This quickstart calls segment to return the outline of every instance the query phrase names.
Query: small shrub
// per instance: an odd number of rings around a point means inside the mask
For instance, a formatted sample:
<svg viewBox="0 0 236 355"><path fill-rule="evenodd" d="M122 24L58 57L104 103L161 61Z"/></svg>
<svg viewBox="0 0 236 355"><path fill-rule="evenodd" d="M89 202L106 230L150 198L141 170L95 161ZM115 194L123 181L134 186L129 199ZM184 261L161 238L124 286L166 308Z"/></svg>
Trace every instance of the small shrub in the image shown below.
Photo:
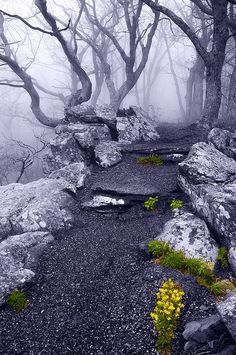
<svg viewBox="0 0 236 355"><path fill-rule="evenodd" d="M228 268L229 264L228 259L228 253L226 248L224 247L220 247L222 248L219 248L217 260L218 260L221 267L222 268Z"/></svg>
<svg viewBox="0 0 236 355"><path fill-rule="evenodd" d="M172 344L175 337L175 333L180 315L181 310L184 306L182 300L184 293L181 287L170 279L163 283L157 294L157 301L154 310L150 314L156 331L158 332L157 348L160 354L166 355L171 353L172 348Z"/></svg>
<svg viewBox="0 0 236 355"><path fill-rule="evenodd" d="M8 297L6 302L10 307L19 312L27 307L28 301L25 293L17 289L16 289L12 291L12 292Z"/></svg>
<svg viewBox="0 0 236 355"><path fill-rule="evenodd" d="M168 254L171 250L170 246L169 244L164 242L160 242L157 240L153 240L149 242L148 247L149 252L153 255L154 258L158 258L163 256L164 255Z"/></svg>
<svg viewBox="0 0 236 355"><path fill-rule="evenodd" d="M178 199L174 199L176 198L172 199L169 203L171 209L179 209L183 207L184 206L184 202L182 200Z"/></svg>
<svg viewBox="0 0 236 355"><path fill-rule="evenodd" d="M159 197L158 199L158 196L154 196L156 197L149 197L147 201L144 202L144 207L147 209L145 210L152 211L156 210L156 205L158 201Z"/></svg>
<svg viewBox="0 0 236 355"><path fill-rule="evenodd" d="M160 157L161 156L157 155L151 154L153 155L146 156L142 156L137 158L137 163L144 165L155 165L159 166L163 165L164 162L163 161Z"/></svg>

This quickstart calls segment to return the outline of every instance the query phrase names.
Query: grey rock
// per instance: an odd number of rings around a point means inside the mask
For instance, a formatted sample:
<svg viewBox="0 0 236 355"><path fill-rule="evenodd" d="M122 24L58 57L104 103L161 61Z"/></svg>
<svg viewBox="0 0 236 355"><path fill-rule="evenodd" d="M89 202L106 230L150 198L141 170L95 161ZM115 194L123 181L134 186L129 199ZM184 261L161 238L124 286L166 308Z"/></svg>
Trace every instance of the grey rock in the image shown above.
<svg viewBox="0 0 236 355"><path fill-rule="evenodd" d="M213 326L215 327L221 323L221 317L217 314L216 314L209 317L195 321L190 322L185 325L185 329L183 333L182 334L185 340L189 340L190 338L193 340L204 343L209 338L203 337L199 337L199 333L204 333L209 330Z"/></svg>
<svg viewBox="0 0 236 355"><path fill-rule="evenodd" d="M57 231L63 228L68 228L72 226L73 220L73 216L69 208L74 204L74 201L70 195L64 191L64 186L58 181L54 179L49 179L45 178L40 180L23 185L24 184L12 184L0 187L0 203L1 207L0 216L0 225L6 227L0 230L0 240L11 234L17 234L32 231L42 230ZM9 221L9 223L4 222Z"/></svg>
<svg viewBox="0 0 236 355"><path fill-rule="evenodd" d="M78 144L72 134L68 132L62 132L50 140L50 147L44 159L44 164L43 168L45 174L49 174L56 170L60 169L75 162L79 162L83 161L83 156L82 152L79 147Z"/></svg>
<svg viewBox="0 0 236 355"><path fill-rule="evenodd" d="M74 134L75 138L83 148L88 148L95 147L101 142L106 141L110 141L111 139L110 131L108 127L104 125L81 125L81 130Z"/></svg>
<svg viewBox="0 0 236 355"><path fill-rule="evenodd" d="M98 164L105 168L116 164L122 160L121 148L119 146L117 142L103 142L96 146L94 151L95 153L95 157Z"/></svg>
<svg viewBox="0 0 236 355"><path fill-rule="evenodd" d="M140 141L149 141L158 139L160 137L151 121L149 120L147 115L145 115L144 111L139 108L135 106L131 106L133 110L135 115L122 117L117 117L117 129L119 136L119 142L129 144L133 142Z"/></svg>
<svg viewBox="0 0 236 355"><path fill-rule="evenodd" d="M170 244L174 250L182 250L187 257L200 259L211 262L215 262L217 258L218 252L218 248L217 244L214 240L210 235L208 228L205 222L191 213L184 213L177 216L166 223L163 230L156 238L158 240L170 243Z"/></svg>
<svg viewBox="0 0 236 355"><path fill-rule="evenodd" d="M89 121L85 121L90 123L89 118L95 116L95 112L94 107L85 103L82 103L81 105L70 107L72 108L67 108L65 111L66 120L70 122L76 123L77 122L84 122L84 119Z"/></svg>
<svg viewBox="0 0 236 355"><path fill-rule="evenodd" d="M49 178L53 179L57 179L60 183L65 188L75 193L76 193L77 189L78 189L84 186L86 178L90 173L90 171L83 161L79 163L77 163L71 164L54 172L49 175Z"/></svg>
<svg viewBox="0 0 236 355"><path fill-rule="evenodd" d="M225 325L229 331L234 340L236 341L236 292L229 292L223 300L216 304L217 305L217 309Z"/></svg>
<svg viewBox="0 0 236 355"><path fill-rule="evenodd" d="M218 235L222 244L228 246L230 258L230 263L233 270L236 273L236 211L235 207L236 203L236 163L232 158L228 157L211 145L204 143L198 143L193 146L186 160L179 164L179 174L178 179L180 187L190 196L194 209L198 212L199 216L203 218L215 231Z"/></svg>
<svg viewBox="0 0 236 355"><path fill-rule="evenodd" d="M30 232L19 235L15 235L8 238L0 243L0 306L5 300L7 295L14 289L23 286L25 282L29 282L35 275L35 272L30 269L36 266L40 255L48 244L53 241L52 235L47 232Z"/></svg>
<svg viewBox="0 0 236 355"><path fill-rule="evenodd" d="M100 118L102 121L103 122L109 125L113 125L116 124L116 111L109 105L104 104L102 105L96 105L95 108L95 112L96 116Z"/></svg>
<svg viewBox="0 0 236 355"><path fill-rule="evenodd" d="M195 321L190 322L185 325L185 329L182 334L184 338L187 342L184 348L186 351L203 348L206 344L208 349L212 349L215 345L220 337L223 333L227 333L227 329L224 324L221 318L217 313L206 318Z"/></svg>
<svg viewBox="0 0 236 355"><path fill-rule="evenodd" d="M79 144L83 149L94 147L98 144L103 141L110 141L111 139L110 131L108 127L104 124L95 124L75 123L71 123L67 125L61 125L57 126L55 131L59 135L65 135L65 134L73 136Z"/></svg>
<svg viewBox="0 0 236 355"><path fill-rule="evenodd" d="M226 155L233 158L236 158L236 134L229 131L218 128L213 128L210 132L208 136L208 141L214 145L216 149L217 149Z"/></svg>
<svg viewBox="0 0 236 355"><path fill-rule="evenodd" d="M91 106L86 104L82 104L82 105L72 107L72 108L66 110L66 117L67 121L75 123L79 122L82 123L91 123L89 124L98 123L104 123L108 125L109 126L115 127L116 121L116 111L109 105L104 104L102 105L97 105L94 107Z"/></svg>
<svg viewBox="0 0 236 355"><path fill-rule="evenodd" d="M215 147L203 142L201 142L192 146L192 147L187 158L182 162L179 165L180 176L187 180L190 184L196 185L210 183L208 184L221 183L232 181L231 179L236 177L236 162L225 155L216 149Z"/></svg>

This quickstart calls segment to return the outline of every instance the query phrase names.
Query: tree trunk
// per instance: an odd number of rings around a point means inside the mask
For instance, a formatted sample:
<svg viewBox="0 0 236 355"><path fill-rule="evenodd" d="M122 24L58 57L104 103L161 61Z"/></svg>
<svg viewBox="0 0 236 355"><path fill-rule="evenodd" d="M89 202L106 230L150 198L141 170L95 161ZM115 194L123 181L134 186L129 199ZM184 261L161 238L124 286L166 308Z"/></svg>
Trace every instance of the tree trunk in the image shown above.
<svg viewBox="0 0 236 355"><path fill-rule="evenodd" d="M195 122L199 121L202 114L203 109L204 95L204 87L205 69L205 65L201 57L199 56L198 55L195 65L194 85L193 86L193 97L191 114L190 119L191 117L191 122Z"/></svg>
<svg viewBox="0 0 236 355"><path fill-rule="evenodd" d="M162 32L166 46L168 58L169 60L170 69L172 74L175 86L180 112L183 120L184 119L185 121L186 117L186 112L185 112L182 100L180 88L178 78L176 74L172 57L168 42L167 37L164 31L162 31Z"/></svg>
<svg viewBox="0 0 236 355"><path fill-rule="evenodd" d="M207 126L211 128L216 121L217 121L221 104L222 93L221 92L221 77L226 53L226 46L229 35L228 20L227 10L228 2L227 0L213 0L212 3L212 7L214 22L213 40L212 49L209 55L209 59L206 64L206 96L204 108L202 116L200 120L200 125Z"/></svg>
<svg viewBox="0 0 236 355"><path fill-rule="evenodd" d="M186 89L186 118L190 123L192 119L192 115L193 97L193 87L194 85L195 73L194 69L195 63L194 66L190 69L189 74L189 76L187 80Z"/></svg>
<svg viewBox="0 0 236 355"><path fill-rule="evenodd" d="M230 78L230 82L228 100L228 107L226 117L226 123L230 125L236 122L236 62L232 73ZM236 39L235 42L236 44Z"/></svg>
<svg viewBox="0 0 236 355"><path fill-rule="evenodd" d="M77 75L81 83L82 88L72 95L68 102L68 106L75 106L87 101L91 98L92 90L92 84L88 76L81 66L79 61L73 50L68 42L64 38L61 33L58 29L56 21L54 17L48 12L47 5L47 1L43 0L34 0L35 4L48 24L49 24L55 36L60 43L63 50L66 56L74 71Z"/></svg>
<svg viewBox="0 0 236 355"><path fill-rule="evenodd" d="M199 123L204 126L207 127L207 126L211 128L216 121L217 121L220 108L221 104L221 76L223 64L222 61L215 58L215 62L212 62L206 70L206 97L202 116Z"/></svg>

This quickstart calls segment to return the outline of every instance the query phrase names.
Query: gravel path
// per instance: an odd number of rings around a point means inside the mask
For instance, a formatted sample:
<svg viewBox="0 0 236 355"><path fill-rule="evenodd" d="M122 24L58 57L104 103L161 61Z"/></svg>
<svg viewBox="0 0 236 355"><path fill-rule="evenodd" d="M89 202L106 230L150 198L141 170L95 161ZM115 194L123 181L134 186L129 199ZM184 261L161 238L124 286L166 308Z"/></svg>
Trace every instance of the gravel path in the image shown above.
<svg viewBox="0 0 236 355"><path fill-rule="evenodd" d="M151 213L143 210L142 205L134 205L129 212L104 214L82 211L78 207L76 226L73 230L57 235L55 240L41 258L38 270L38 277L34 285L27 290L29 307L18 314L6 307L0 312L0 354L7 355L21 354L26 355L64 355L75 354L82 355L131 354L156 354L155 345L156 337L149 314L155 304L155 295L162 281L169 277L183 284L186 293L185 300L186 306L179 329L173 352L174 355L184 354L181 334L184 322L206 315L199 307L204 304L207 308L207 315L215 311L211 295L203 288L198 286L194 278L186 276L174 270L153 265L149 258L140 248L140 244L155 237L158 229L172 215L164 201L157 212ZM137 177L140 171L134 163L131 167L126 160L121 170L131 173ZM173 166L169 165L161 179L168 182L168 173L173 179L176 184L176 174L173 178ZM119 165L112 170L108 170L107 180L116 177ZM155 218L155 230L151 227ZM140 190L144 183L141 178ZM94 174L91 179L96 183ZM98 178L97 182L106 180Z"/></svg>

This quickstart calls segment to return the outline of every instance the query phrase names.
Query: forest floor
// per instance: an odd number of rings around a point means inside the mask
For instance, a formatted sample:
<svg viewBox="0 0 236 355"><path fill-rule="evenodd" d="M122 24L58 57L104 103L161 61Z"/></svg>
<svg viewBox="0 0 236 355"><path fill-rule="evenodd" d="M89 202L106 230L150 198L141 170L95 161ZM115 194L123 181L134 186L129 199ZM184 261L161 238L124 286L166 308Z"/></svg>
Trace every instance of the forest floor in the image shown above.
<svg viewBox="0 0 236 355"><path fill-rule="evenodd" d="M195 139L191 131L171 129L167 130L163 128L162 140L150 144L136 145L125 154L122 162L116 166L107 169L95 168L86 187L78 196L78 209L76 213L76 224L73 229L56 235L55 240L49 247L41 258L37 273L37 280L27 291L29 305L24 311L16 313L6 306L0 313L0 354L7 355L21 354L26 355L57 355L76 354L80 355L137 354L156 354L156 335L149 315L154 306L156 292L163 281L170 277L183 286L185 293L184 301L185 306L178 329L172 355L191 354L183 351L184 341L181 335L185 323L215 313L214 301L210 293L204 288L199 286L194 278L182 274L175 270L155 265L141 247L142 243L155 238L166 221L173 215L168 205L168 199L177 196L185 200L188 207L188 198L177 188L177 163L168 162L162 166L142 166L137 164L136 159L142 151L155 150L167 148L171 150L182 149L188 150ZM108 192L116 196L134 196L133 203L129 209L100 211L88 211L80 209L80 201L86 199L98 190ZM154 212L148 212L143 207L143 200L154 193L159 195L158 209Z"/></svg>

